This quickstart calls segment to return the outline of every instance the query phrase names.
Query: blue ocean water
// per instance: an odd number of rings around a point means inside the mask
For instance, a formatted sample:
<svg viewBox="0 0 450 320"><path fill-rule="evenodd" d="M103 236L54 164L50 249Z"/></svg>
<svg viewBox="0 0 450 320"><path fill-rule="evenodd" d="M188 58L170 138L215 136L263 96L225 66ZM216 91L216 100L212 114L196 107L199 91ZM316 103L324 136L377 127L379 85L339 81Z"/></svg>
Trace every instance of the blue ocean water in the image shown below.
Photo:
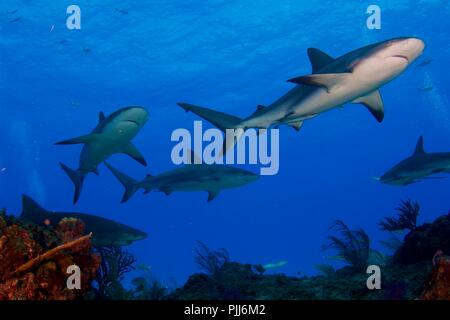
<svg viewBox="0 0 450 320"><path fill-rule="evenodd" d="M449 63L450 45L450 3L444 0L322 1L275 0L147 1L76 0L68 1L24 1L2 0L0 4L0 133L2 143L0 155L0 205L12 213L21 213L21 193L27 193L49 210L86 212L106 217L140 228L148 233L149 237L128 247L141 263L151 265L154 276L166 283L174 279L179 285L198 269L193 260L196 239L213 248L225 247L235 261L256 264L285 260L289 263L277 271L289 274L315 274L315 264L328 263L332 252L322 250L331 223L336 219L344 220L351 228L362 227L369 233L374 249L386 250L378 243L387 236L376 225L382 218L393 213L400 200L411 198L422 203L421 221L427 221L449 211L449 179L431 180L404 187L383 185L372 179L412 153L418 137L424 135L426 151L450 151ZM59 160L74 168L77 164L81 146L53 146L54 142L88 133L97 123L99 110L108 114L123 106L140 105L149 109L150 120L133 141L150 163L146 169L124 155L114 155L110 162L137 179L148 173L157 174L174 167L170 158L172 131L177 128L192 128L196 115L184 113L175 102L187 101L240 116L247 116L260 104L269 104L293 86L285 80L311 72L305 49L315 46L336 57L364 45L399 36L415 36L425 40L426 48L418 63L430 58L433 62L424 67L412 68L381 89L386 111L385 120L379 125L363 107L350 105L307 121L300 132L285 127L281 129L279 173L243 187L222 192L214 201L207 203L206 193L139 194L126 204L119 204L123 188L103 165L99 166L100 176L87 176L79 204L72 206L73 185L58 165ZM82 15L82 30L66 29L66 8L72 4L80 5ZM375 3L382 8L382 30L368 30L366 8ZM434 86L432 91L419 91L426 86Z"/></svg>

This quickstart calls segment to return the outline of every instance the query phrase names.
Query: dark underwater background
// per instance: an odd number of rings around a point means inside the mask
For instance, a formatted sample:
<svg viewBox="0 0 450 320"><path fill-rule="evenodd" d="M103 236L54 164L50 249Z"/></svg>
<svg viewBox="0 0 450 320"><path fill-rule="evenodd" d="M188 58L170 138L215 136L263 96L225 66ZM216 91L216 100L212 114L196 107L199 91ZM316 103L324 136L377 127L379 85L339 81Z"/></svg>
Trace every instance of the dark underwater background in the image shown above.
<svg viewBox="0 0 450 320"><path fill-rule="evenodd" d="M197 239L213 248L226 247L233 261L255 264L289 261L277 271L291 275L312 275L318 272L314 265L330 263L337 266L341 263L329 259L335 253L322 250L333 221L341 218L351 229L361 227L369 234L373 249L386 251L379 242L388 236L378 228L378 221L393 213L400 200L411 199L420 202L422 209L418 222L429 221L448 212L450 179L430 180L403 187L384 185L372 179L412 153L418 137L423 134L427 151L450 151L449 71L450 67L450 2L442 0L428 1L396 0L375 1L382 9L382 30L368 30L366 9L374 1L246 1L211 0L207 1L115 1L105 0L49 1L22 1L2 0L0 4L0 206L17 215L21 213L21 193L27 193L48 210L84 212L109 218L138 228L148 233L148 238L134 243L128 249L143 264L150 266L152 275L167 285L182 285L191 274L200 270L193 260ZM263 176L256 182L237 189L224 190L214 201L208 203L206 192L176 193L166 197L163 193L138 194L125 204L120 204L122 187L103 164L99 168L100 176L87 176L79 204L72 205L73 185L58 164L59 160L73 168L77 166L81 146L53 146L54 142L89 133L97 123L99 110L109 114L123 106L138 105L148 108L150 119L133 141L149 163L146 169L125 155L113 155L110 162L133 177L140 178L147 173L157 174L172 168L170 135L175 128L192 128L197 116L183 112L175 102L187 101L243 117L253 112L258 104L269 104L293 86L285 80L310 73L311 68L306 53L307 48L316 47L336 57L359 47L398 36L415 36L425 40L426 48L422 57L398 78L381 88L386 112L384 123L378 124L366 109L358 105L348 105L307 121L299 133L287 127L280 128L280 172L274 176ZM73 3L79 5L82 13L82 30L66 29L66 8ZM427 58L433 61L427 66L414 68ZM250 171L259 172L258 166L246 166ZM430 92L419 90L431 86Z"/></svg>

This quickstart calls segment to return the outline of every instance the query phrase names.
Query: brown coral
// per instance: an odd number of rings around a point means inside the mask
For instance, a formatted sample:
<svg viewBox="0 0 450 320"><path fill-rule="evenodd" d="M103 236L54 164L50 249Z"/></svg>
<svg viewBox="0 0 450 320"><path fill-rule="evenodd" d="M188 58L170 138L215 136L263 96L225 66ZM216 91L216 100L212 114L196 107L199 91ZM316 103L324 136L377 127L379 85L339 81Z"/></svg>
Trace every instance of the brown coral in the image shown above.
<svg viewBox="0 0 450 320"><path fill-rule="evenodd" d="M428 300L450 300L450 257L441 255L437 260L431 274L430 280L428 281L427 286L422 295L421 299Z"/></svg>
<svg viewBox="0 0 450 320"><path fill-rule="evenodd" d="M29 226L22 223L14 218L0 215L0 300L11 299L56 300L68 300L80 298L91 288L91 283L95 276L100 263L100 256L91 252L91 245L90 236L83 236L84 225L82 221L74 219L63 219L55 228L51 227L39 228L33 225ZM81 289L68 289L66 285L68 274L66 274L67 267L75 263L81 270ZM52 247L48 248L49 242Z"/></svg>

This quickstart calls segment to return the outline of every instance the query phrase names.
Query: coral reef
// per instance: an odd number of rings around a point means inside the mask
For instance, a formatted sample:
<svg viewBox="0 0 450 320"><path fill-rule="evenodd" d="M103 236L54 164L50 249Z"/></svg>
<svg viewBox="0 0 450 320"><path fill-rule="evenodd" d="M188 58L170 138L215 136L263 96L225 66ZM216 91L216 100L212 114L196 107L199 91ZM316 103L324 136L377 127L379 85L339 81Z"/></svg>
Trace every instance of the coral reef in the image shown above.
<svg viewBox="0 0 450 320"><path fill-rule="evenodd" d="M156 280L148 279L148 277L137 277L132 280L132 285L134 286L134 290L132 290L133 298L135 300L165 300L167 295L169 291L168 288Z"/></svg>
<svg viewBox="0 0 450 320"><path fill-rule="evenodd" d="M121 283L126 273L135 270L134 264L138 260L126 250L121 247L99 247L95 249L101 257L101 264L95 279L95 285L93 289L94 298L103 300L108 299L131 299L133 295L123 287Z"/></svg>
<svg viewBox="0 0 450 320"><path fill-rule="evenodd" d="M216 273L224 264L230 261L229 252L225 249L221 248L216 250L212 250L207 247L203 242L197 240L197 248L195 251L196 255L194 258L195 263L203 270L212 275Z"/></svg>
<svg viewBox="0 0 450 320"><path fill-rule="evenodd" d="M167 299L189 300L232 300L236 299L255 300L337 300L361 299L366 300L395 299L415 299L420 297L426 280L432 267L431 262L421 263L404 267L396 266L390 266L383 268L383 284L381 290L369 290L366 286L367 274L350 272L347 267L326 275L297 277L291 277L283 274L265 275L255 273L252 265L230 262L224 264L215 275L201 274L195 274L190 277L183 287L177 289L172 293L168 295Z"/></svg>
<svg viewBox="0 0 450 320"><path fill-rule="evenodd" d="M441 251L441 254L435 263L430 279L427 284L427 286L423 293L421 298L425 300L450 300L450 257L446 256L443 256Z"/></svg>
<svg viewBox="0 0 450 320"><path fill-rule="evenodd" d="M448 254L450 251L450 215L443 215L434 220L432 223L426 223L417 227L406 235L403 244L395 253L393 258L395 263L404 265L407 264L411 264L422 261L431 261L432 257L438 250L442 250L443 252Z"/></svg>
<svg viewBox="0 0 450 320"><path fill-rule="evenodd" d="M90 288L100 263L100 257L92 253L90 235L84 235L84 222L74 219L62 219L56 227L48 226L42 227L27 223L3 213L0 217L0 300L32 299L37 300L64 300L81 299ZM66 272L68 267L75 264L81 269L81 289L68 289L66 283L68 275Z"/></svg>
<svg viewBox="0 0 450 320"><path fill-rule="evenodd" d="M380 229L387 231L397 231L406 230L414 231L417 226L417 218L420 212L420 207L419 203L409 200L402 200L399 206L395 209L399 214L395 217L387 217L379 223Z"/></svg>
<svg viewBox="0 0 450 320"><path fill-rule="evenodd" d="M328 247L335 249L338 253L338 258L343 260L348 264L350 268L356 272L365 270L367 266L370 255L370 240L366 232L362 229L352 230L342 221L336 220L329 229L337 232L338 236L329 236L329 242Z"/></svg>

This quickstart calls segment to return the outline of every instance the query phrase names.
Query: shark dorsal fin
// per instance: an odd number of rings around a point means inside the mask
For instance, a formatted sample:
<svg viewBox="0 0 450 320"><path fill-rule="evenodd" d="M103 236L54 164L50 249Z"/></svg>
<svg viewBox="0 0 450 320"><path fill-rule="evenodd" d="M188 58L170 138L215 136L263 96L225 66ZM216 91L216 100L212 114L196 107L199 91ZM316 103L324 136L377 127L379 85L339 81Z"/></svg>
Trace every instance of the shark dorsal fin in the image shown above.
<svg viewBox="0 0 450 320"><path fill-rule="evenodd" d="M103 122L105 119L106 118L103 112L101 110L99 113L99 123Z"/></svg>
<svg viewBox="0 0 450 320"><path fill-rule="evenodd" d="M32 198L25 194L23 194L22 197L22 210L21 217L24 218L31 217L35 216L39 214L45 213L48 211L43 208L34 200Z"/></svg>
<svg viewBox="0 0 450 320"><path fill-rule="evenodd" d="M307 51L308 56L310 60L312 67L312 73L316 73L319 70L323 68L327 65L333 62L335 59L330 56L322 51L318 49L314 48L309 48Z"/></svg>
<svg viewBox="0 0 450 320"><path fill-rule="evenodd" d="M256 110L255 112L250 115L250 117L258 115L266 109L267 107L263 105L257 105Z"/></svg>
<svg viewBox="0 0 450 320"><path fill-rule="evenodd" d="M420 136L417 142L413 155L418 155L426 153L424 150L423 141L423 136Z"/></svg>

